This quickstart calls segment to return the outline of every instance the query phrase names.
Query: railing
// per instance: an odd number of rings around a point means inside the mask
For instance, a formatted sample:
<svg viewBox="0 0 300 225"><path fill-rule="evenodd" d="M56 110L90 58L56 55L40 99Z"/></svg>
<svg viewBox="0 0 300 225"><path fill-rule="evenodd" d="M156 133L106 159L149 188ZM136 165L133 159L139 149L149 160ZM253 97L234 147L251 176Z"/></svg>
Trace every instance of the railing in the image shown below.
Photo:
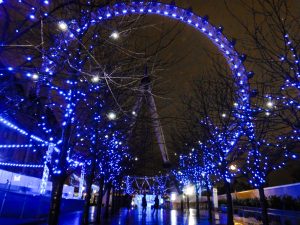
<svg viewBox="0 0 300 225"><path fill-rule="evenodd" d="M277 209L269 209L268 211L269 219L272 224L282 224L299 225L300 223L300 212L298 211L279 210ZM261 221L261 210L260 208L250 207L234 207L235 213L237 215L241 218L252 218L258 220L256 221Z"/></svg>

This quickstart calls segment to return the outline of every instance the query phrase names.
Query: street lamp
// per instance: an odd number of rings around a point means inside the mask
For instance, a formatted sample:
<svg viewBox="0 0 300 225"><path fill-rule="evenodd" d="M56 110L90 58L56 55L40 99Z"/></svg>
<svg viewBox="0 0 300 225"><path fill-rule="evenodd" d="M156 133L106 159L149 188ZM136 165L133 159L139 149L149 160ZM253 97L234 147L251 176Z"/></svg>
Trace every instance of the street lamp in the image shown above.
<svg viewBox="0 0 300 225"><path fill-rule="evenodd" d="M229 167L229 168L232 172L236 172L238 170L237 165L233 164L232 163ZM237 194L236 189L234 186L235 197L237 200ZM234 181L235 183L235 180Z"/></svg>
<svg viewBox="0 0 300 225"><path fill-rule="evenodd" d="M185 189L185 194L188 195L192 195L194 192L194 186L187 186Z"/></svg>
<svg viewBox="0 0 300 225"><path fill-rule="evenodd" d="M194 186L189 185L189 186L186 187L184 191L185 195L186 193L187 201L187 205L188 211L190 207L189 202L189 196L193 194L194 192Z"/></svg>
<svg viewBox="0 0 300 225"><path fill-rule="evenodd" d="M171 193L171 197L170 198L173 203L176 199L176 193Z"/></svg>

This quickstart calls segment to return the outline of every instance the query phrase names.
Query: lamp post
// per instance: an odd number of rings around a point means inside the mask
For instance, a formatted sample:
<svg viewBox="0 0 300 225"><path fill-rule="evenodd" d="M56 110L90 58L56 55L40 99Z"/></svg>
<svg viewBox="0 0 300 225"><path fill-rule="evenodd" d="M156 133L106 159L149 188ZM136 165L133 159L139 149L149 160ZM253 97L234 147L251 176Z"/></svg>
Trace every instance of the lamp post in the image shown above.
<svg viewBox="0 0 300 225"><path fill-rule="evenodd" d="M235 164L231 164L229 167L230 171L234 173L238 170L237 165ZM234 185L235 182L233 182L235 197L236 200L237 198L237 194L236 189Z"/></svg>
<svg viewBox="0 0 300 225"><path fill-rule="evenodd" d="M174 203L176 200L176 196L177 198L176 193L172 192L170 196L171 204L172 210L174 207Z"/></svg>
<svg viewBox="0 0 300 225"><path fill-rule="evenodd" d="M207 205L209 220L211 223L213 219L213 209L211 199L211 193L210 191L208 178L207 174L204 172L201 173L201 174L204 180L206 189Z"/></svg>
<svg viewBox="0 0 300 225"><path fill-rule="evenodd" d="M184 191L185 194L187 199L187 205L188 213L190 208L189 200L189 196L193 194L194 192L194 186L189 185L189 186L186 187Z"/></svg>

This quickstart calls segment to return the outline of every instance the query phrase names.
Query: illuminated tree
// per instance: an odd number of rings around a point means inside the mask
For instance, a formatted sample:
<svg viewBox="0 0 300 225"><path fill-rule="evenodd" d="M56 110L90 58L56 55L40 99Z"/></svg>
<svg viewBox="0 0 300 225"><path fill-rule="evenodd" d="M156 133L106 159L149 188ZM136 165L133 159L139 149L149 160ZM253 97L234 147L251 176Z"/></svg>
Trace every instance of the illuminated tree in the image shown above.
<svg viewBox="0 0 300 225"><path fill-rule="evenodd" d="M281 168L285 165L288 160L297 157L293 153L294 144L299 142L300 138L299 133L299 123L300 119L299 106L299 41L299 27L300 21L297 12L296 2L290 2L282 0L260 0L253 2L241 1L241 6L245 8L247 16L251 17L251 22L245 21L241 18L227 5L229 11L243 29L245 35L243 38L247 44L248 58L256 69L256 81L262 84L257 88L259 100L253 103L253 114L256 119L254 126L255 135L252 140L247 161L248 168L249 180L252 185L260 190L260 194L263 224L269 224L266 200L264 195L263 188L265 184L268 173Z"/></svg>
<svg viewBox="0 0 300 225"><path fill-rule="evenodd" d="M51 160L46 163L49 169L53 185L49 224L58 224L60 203L63 185L67 177L75 171L86 160L91 166L94 159L87 153L87 160L82 157L82 151L77 144L82 142L78 135L84 135L88 128L81 124L82 110L87 102L91 103L85 91L90 88L90 83L96 83L102 80L117 106L118 111L128 112L124 109L125 102L117 102L115 89L132 90L139 84L144 75L138 72L144 68L145 62L151 65L153 74L156 69L165 64L165 60L158 60L159 51L167 46L173 41L161 41L167 31L161 33L158 37L160 41L147 42L147 46L140 46L136 43L130 42L132 38L144 24L139 22L142 17L125 15L121 18L110 21L93 21L93 14L104 5L95 1L85 3L78 1L44 1L40 2L32 1L25 2L15 1L1 1L0 25L2 28L0 37L1 75L6 81L1 83L1 94L12 88L13 83L8 83L15 79L21 82L23 87L35 91L36 95L45 99L40 105L42 113L36 118L49 141L55 145L55 150L51 155ZM4 97L4 101L9 110L14 112L23 100L23 96L14 96L19 93L8 92L13 96L14 102L8 94ZM105 175L109 174L114 177L119 176L120 171L104 164ZM117 166L120 159L117 155L103 155L101 159L112 157L110 162L115 161ZM47 111L51 111L54 116L55 128L47 115ZM124 140L123 135L115 131L116 141ZM88 150L93 151L92 143L84 143ZM111 182L115 178L105 177L106 181ZM128 38L123 41L119 41L122 36Z"/></svg>
<svg viewBox="0 0 300 225"><path fill-rule="evenodd" d="M233 224L233 213L231 191L231 182L239 170L233 172L230 167L244 151L242 148L238 147L239 140L244 134L242 130L243 123L236 118L236 106L234 92L234 85L227 77L217 76L217 78L203 78L197 82L194 82L194 96L190 99L185 99L186 115L191 114L187 116L190 121L197 121L194 126L196 127L198 135L196 136L192 134L194 139L193 143L197 143L190 149L199 149L198 159L204 167L208 167L204 171L204 175L208 177L210 182L221 182L225 185L226 191L228 211L228 224ZM216 67L216 72L223 74L225 71L217 71L221 68Z"/></svg>

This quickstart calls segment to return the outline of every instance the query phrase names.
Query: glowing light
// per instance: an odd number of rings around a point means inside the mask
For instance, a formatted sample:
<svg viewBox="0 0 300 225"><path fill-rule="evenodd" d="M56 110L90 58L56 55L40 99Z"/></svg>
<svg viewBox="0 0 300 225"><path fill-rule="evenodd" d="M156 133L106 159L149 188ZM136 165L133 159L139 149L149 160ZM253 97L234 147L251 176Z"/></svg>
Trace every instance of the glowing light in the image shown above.
<svg viewBox="0 0 300 225"><path fill-rule="evenodd" d="M194 186L190 186L192 185L188 186L187 186L184 191L185 194L188 195L192 195L193 194L195 190L194 191Z"/></svg>
<svg viewBox="0 0 300 225"><path fill-rule="evenodd" d="M175 201L177 196L176 193L171 193L170 199L171 201Z"/></svg>
<svg viewBox="0 0 300 225"><path fill-rule="evenodd" d="M231 164L229 168L231 171L236 171L237 170L237 166L235 164Z"/></svg>
<svg viewBox="0 0 300 225"><path fill-rule="evenodd" d="M118 117L117 116L115 112L109 112L107 115L108 119L110 120L114 120Z"/></svg>
<svg viewBox="0 0 300 225"><path fill-rule="evenodd" d="M31 168L43 168L44 166L45 165L31 164L22 164L12 163L0 162L0 166L15 167Z"/></svg>
<svg viewBox="0 0 300 225"><path fill-rule="evenodd" d="M33 74L32 75L32 79L34 80L38 80L39 79L39 75L35 73Z"/></svg>
<svg viewBox="0 0 300 225"><path fill-rule="evenodd" d="M120 38L120 34L116 31L112 32L113 33L109 36L113 39L116 40Z"/></svg>
<svg viewBox="0 0 300 225"><path fill-rule="evenodd" d="M267 107L269 108L273 108L274 107L274 103L272 101L268 101L266 104Z"/></svg>
<svg viewBox="0 0 300 225"><path fill-rule="evenodd" d="M21 175L14 175L13 181L21 181Z"/></svg>
<svg viewBox="0 0 300 225"><path fill-rule="evenodd" d="M93 76L91 80L93 83L96 83L100 81L100 77L98 76Z"/></svg>
<svg viewBox="0 0 300 225"><path fill-rule="evenodd" d="M62 31L64 31L64 32L68 30L68 26L64 21L60 21L58 24L58 28Z"/></svg>

